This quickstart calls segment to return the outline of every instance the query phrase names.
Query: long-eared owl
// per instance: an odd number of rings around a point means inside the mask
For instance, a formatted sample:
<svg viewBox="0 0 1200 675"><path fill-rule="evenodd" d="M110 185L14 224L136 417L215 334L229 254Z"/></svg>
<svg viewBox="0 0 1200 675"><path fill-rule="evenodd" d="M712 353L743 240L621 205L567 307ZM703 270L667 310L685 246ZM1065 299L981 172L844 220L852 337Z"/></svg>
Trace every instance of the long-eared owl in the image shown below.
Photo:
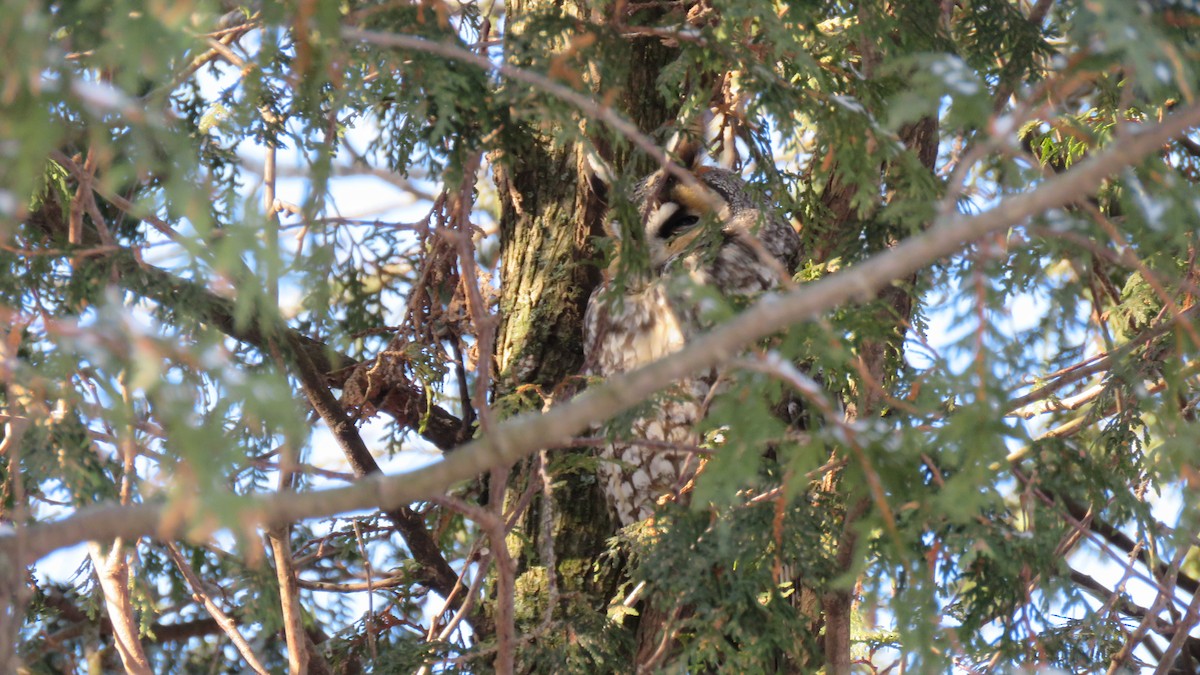
<svg viewBox="0 0 1200 675"><path fill-rule="evenodd" d="M786 219L750 193L744 181L731 171L700 166L690 172L695 181L683 181L663 169L640 181L634 193L640 216L641 233L650 262L642 274L626 274L619 288L614 280L617 260L589 299L584 323L585 375L604 377L634 369L678 350L703 328L703 294L696 287L709 287L729 299L752 296L779 285L782 276L792 274L799 260L800 238ZM652 411L633 420L631 428L601 449L600 482L607 499L622 526L650 517L658 499L675 494L695 476L701 462L695 450L700 440L697 428L715 380L715 373L699 373L678 383L659 400ZM617 257L626 254L632 244L618 232Z"/></svg>

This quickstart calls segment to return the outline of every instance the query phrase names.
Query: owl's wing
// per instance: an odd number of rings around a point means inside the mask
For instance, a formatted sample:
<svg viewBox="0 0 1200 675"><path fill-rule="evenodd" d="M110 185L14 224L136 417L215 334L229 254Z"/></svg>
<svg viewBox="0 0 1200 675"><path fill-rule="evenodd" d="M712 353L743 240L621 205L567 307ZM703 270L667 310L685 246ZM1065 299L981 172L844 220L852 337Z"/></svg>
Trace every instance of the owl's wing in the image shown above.
<svg viewBox="0 0 1200 675"><path fill-rule="evenodd" d="M598 285L589 298L586 308L583 325L583 341L584 361L581 371L584 375L602 375L606 372L598 364L601 336L610 331L610 316L607 305L602 299L607 292L608 282L606 281Z"/></svg>

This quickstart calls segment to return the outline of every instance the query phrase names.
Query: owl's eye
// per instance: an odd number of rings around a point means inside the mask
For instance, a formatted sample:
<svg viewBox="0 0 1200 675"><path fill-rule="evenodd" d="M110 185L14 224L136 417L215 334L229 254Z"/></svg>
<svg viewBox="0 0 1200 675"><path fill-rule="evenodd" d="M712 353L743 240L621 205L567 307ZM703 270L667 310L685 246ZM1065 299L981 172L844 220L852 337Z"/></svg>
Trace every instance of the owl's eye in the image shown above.
<svg viewBox="0 0 1200 675"><path fill-rule="evenodd" d="M673 238L695 226L700 220L698 216L679 209L666 220L659 229L657 234L658 238L665 241Z"/></svg>

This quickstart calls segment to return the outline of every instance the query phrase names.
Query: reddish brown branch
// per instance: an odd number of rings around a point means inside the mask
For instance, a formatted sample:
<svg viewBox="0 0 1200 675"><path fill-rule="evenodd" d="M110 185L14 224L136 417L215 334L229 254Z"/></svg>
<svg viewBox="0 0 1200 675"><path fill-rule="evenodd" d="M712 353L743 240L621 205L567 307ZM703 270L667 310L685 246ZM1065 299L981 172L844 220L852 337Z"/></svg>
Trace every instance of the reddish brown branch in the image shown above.
<svg viewBox="0 0 1200 675"><path fill-rule="evenodd" d="M333 434L356 476L361 478L383 473L363 441L356 426L333 395L302 346L293 344L299 378L309 401ZM458 581L458 576L445 560L439 547L427 530L422 517L405 504L385 511L403 537L415 560L423 566L427 573L426 582L445 598L450 596ZM482 624L482 617L475 617Z"/></svg>

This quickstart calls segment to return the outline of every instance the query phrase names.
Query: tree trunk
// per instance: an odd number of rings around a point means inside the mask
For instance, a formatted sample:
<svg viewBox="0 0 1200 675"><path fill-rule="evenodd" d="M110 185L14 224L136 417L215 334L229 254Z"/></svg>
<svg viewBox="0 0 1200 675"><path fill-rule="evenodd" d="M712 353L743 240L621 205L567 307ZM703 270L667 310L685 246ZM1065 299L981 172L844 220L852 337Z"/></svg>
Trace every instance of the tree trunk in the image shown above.
<svg viewBox="0 0 1200 675"><path fill-rule="evenodd" d="M501 322L497 333L495 400L505 412L547 404L522 397L532 384L549 401L563 399L581 387L578 375L583 361L582 322L588 298L599 282L601 261L590 240L604 234L603 219L609 205L595 192L581 143L554 143L555 130L528 135L491 157L501 200ZM542 498L537 458L522 463L511 473L506 501L510 510L531 489L532 499L507 541L517 567L515 611L517 621L532 633L548 619L567 619L580 633L609 627L605 611L620 582L620 564L596 565L616 530L596 480L591 450L562 449L543 455L550 458L547 475L552 485L551 505ZM625 83L592 82L599 96L619 88L615 105L644 131L654 131L673 115L654 87L660 70L674 53L656 40L628 40L629 77ZM522 18L538 12L564 11L583 12L581 5L556 10L562 3L540 0L510 2L506 8L511 32L519 31ZM569 632L565 626L543 631L541 648ZM614 162L637 161L649 170L648 158L625 158L619 150ZM551 594L560 600L549 615L547 604ZM551 649L572 649L569 638ZM536 664L518 664L518 670L536 670ZM547 570L550 555L553 559L553 577Z"/></svg>

